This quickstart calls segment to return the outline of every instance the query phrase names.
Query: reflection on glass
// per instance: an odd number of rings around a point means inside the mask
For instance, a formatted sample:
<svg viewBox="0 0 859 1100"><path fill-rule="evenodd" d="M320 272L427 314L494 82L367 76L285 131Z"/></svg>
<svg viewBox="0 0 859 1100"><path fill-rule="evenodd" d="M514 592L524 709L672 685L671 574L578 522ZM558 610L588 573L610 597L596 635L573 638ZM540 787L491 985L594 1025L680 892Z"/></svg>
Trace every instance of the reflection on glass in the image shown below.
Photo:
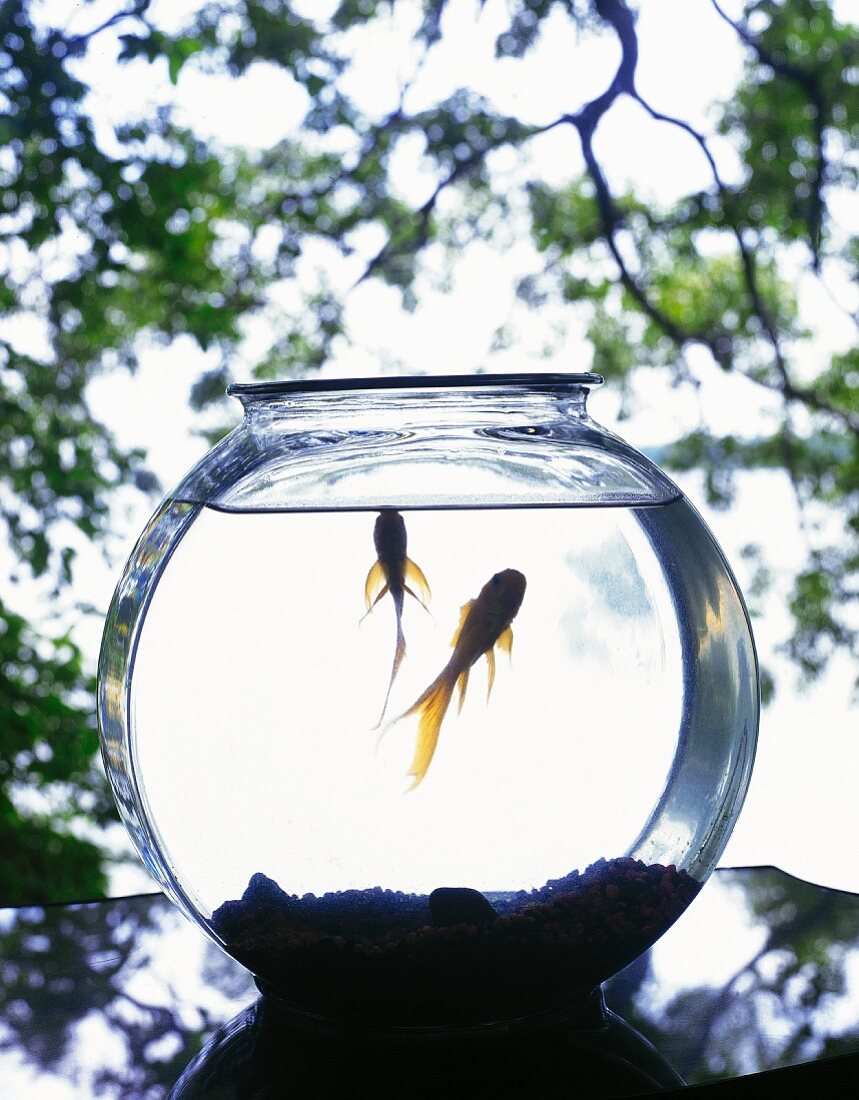
<svg viewBox="0 0 859 1100"><path fill-rule="evenodd" d="M22 1100L44 1096L82 1100L88 1097L162 1097L212 1030L255 993L244 971L196 934L162 896L154 895L84 905L0 910L0 1078L2 1095Z"/></svg>
<svg viewBox="0 0 859 1100"><path fill-rule="evenodd" d="M605 1007L598 993L593 996L577 1028L566 1024L513 1034L426 1041L416 1038L385 1039L299 1022L274 1001L264 999L246 1009L216 1033L178 1081L169 1100L241 1100L284 1095L335 1096L341 1095L430 1098L445 1096L548 1096L557 1092L560 1081L574 1082L575 1094L594 1098L636 1095L678 1087L684 1083L650 1043Z"/></svg>
<svg viewBox="0 0 859 1100"><path fill-rule="evenodd" d="M719 872L680 927L606 986L607 1002L653 1042L690 1085L856 1051L859 1040L859 896L811 885L771 867Z"/></svg>
<svg viewBox="0 0 859 1100"><path fill-rule="evenodd" d="M180 1080L199 1082L199 1063L189 1066L209 1039L220 1049L249 1017L235 1014L254 1004L257 994L244 969L201 939L161 895L78 906L0 910L0 1077L4 1095L21 1100L162 1097ZM690 1085L859 1049L859 896L813 887L771 868L717 872L690 911L658 944L604 987L608 1006L652 1043L662 1058ZM272 1045L285 1057L284 1042L275 1029ZM264 1072L264 1063L240 1072ZM236 1073L223 1061L218 1073ZM232 1049L249 1053L247 1042ZM233 1019L226 1034L218 1030Z"/></svg>

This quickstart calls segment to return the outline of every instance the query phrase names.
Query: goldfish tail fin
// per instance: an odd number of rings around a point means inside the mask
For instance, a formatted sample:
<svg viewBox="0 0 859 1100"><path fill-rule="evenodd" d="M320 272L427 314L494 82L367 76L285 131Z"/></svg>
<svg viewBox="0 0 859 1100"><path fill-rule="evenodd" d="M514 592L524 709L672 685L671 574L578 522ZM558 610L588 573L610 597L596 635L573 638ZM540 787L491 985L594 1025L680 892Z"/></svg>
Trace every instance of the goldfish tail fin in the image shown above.
<svg viewBox="0 0 859 1100"><path fill-rule="evenodd" d="M397 634L396 645L391 674L387 691L380 716L373 730L379 729L384 719L393 685L401 664L406 652L406 645L404 636L402 630L400 620L398 615L397 624Z"/></svg>
<svg viewBox="0 0 859 1100"><path fill-rule="evenodd" d="M386 577L384 569L378 559L369 570L365 583L365 590L364 594L366 610L368 614L383 595L387 590Z"/></svg>
<svg viewBox="0 0 859 1100"><path fill-rule="evenodd" d="M466 668L459 676L457 680L458 696L458 702L457 713L461 713L466 695L470 669Z"/></svg>
<svg viewBox="0 0 859 1100"><path fill-rule="evenodd" d="M410 558L406 557L404 575L405 580L411 582L413 588L406 586L405 590L411 595L428 611L428 605L432 598L431 589L421 569Z"/></svg>
<svg viewBox="0 0 859 1100"><path fill-rule="evenodd" d="M489 701L495 678L496 665L494 653L494 650L491 648L487 650L485 655L487 659L488 667L487 702Z"/></svg>
<svg viewBox="0 0 859 1100"><path fill-rule="evenodd" d="M413 760L408 775L414 778L409 790L412 790L420 784L425 776L432 760L437 744L442 723L450 703L454 687L454 679L444 671L402 717L416 713L420 715L416 748Z"/></svg>

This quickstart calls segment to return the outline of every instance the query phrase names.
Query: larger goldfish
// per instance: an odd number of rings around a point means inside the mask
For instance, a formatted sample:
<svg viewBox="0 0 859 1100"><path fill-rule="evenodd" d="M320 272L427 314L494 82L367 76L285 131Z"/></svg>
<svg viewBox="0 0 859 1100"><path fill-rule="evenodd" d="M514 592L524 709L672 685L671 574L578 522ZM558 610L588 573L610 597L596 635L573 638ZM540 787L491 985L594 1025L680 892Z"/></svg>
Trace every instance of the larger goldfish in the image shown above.
<svg viewBox="0 0 859 1100"><path fill-rule="evenodd" d="M406 650L406 646L402 626L402 616L405 593L409 594L426 609L431 596L430 588L422 571L407 555L407 535L404 521L398 511L385 509L379 512L374 527L374 543L377 554L377 560L369 571L365 585L365 602L368 615L385 595L390 593L394 604L396 619L396 642L392 670L387 692L377 727L381 724L387 707L392 687ZM417 592L410 587L407 581L412 583Z"/></svg>
<svg viewBox="0 0 859 1100"><path fill-rule="evenodd" d="M494 647L498 647L511 654L513 638L511 623L521 607L526 587L526 577L515 569L506 569L494 575L484 586L476 598L462 606L459 624L451 641L454 651L446 666L412 706L395 721L417 713L420 717L415 755L408 775L415 777L410 790L415 788L425 777L435 751L444 717L450 704L455 685L459 689L458 710L462 709L471 668L485 654L488 664L488 699L494 682L495 670Z"/></svg>

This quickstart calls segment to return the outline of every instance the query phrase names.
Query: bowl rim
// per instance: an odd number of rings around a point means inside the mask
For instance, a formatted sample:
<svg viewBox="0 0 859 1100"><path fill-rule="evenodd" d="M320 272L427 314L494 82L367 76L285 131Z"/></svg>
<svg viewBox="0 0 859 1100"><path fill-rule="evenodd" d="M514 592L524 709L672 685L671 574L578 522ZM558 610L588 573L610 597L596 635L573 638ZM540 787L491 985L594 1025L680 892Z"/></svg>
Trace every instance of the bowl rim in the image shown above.
<svg viewBox="0 0 859 1100"><path fill-rule="evenodd" d="M518 372L508 373L430 375L407 375L367 377L293 379L288 380L230 384L226 391L228 395L243 398L264 397L306 393L343 392L385 390L404 390L491 388L507 387L540 390L591 388L603 384L603 377L594 373L538 373Z"/></svg>

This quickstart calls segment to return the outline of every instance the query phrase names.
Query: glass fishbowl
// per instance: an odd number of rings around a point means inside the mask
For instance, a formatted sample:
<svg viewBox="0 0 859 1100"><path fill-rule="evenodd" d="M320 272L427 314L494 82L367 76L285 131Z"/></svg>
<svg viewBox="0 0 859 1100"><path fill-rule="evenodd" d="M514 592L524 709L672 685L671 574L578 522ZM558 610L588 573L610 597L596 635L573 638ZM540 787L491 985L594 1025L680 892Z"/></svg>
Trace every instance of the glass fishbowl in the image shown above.
<svg viewBox="0 0 859 1100"><path fill-rule="evenodd" d="M306 1018L386 1030L486 1029L563 1014L655 942L695 898L728 840L747 790L757 736L759 696L755 651L746 608L723 554L693 506L659 467L591 419L585 403L599 376L536 374L299 381L232 386L245 420L199 463L157 509L130 556L107 617L99 669L99 714L104 762L122 817L146 868L187 917L254 974L261 989Z"/></svg>

